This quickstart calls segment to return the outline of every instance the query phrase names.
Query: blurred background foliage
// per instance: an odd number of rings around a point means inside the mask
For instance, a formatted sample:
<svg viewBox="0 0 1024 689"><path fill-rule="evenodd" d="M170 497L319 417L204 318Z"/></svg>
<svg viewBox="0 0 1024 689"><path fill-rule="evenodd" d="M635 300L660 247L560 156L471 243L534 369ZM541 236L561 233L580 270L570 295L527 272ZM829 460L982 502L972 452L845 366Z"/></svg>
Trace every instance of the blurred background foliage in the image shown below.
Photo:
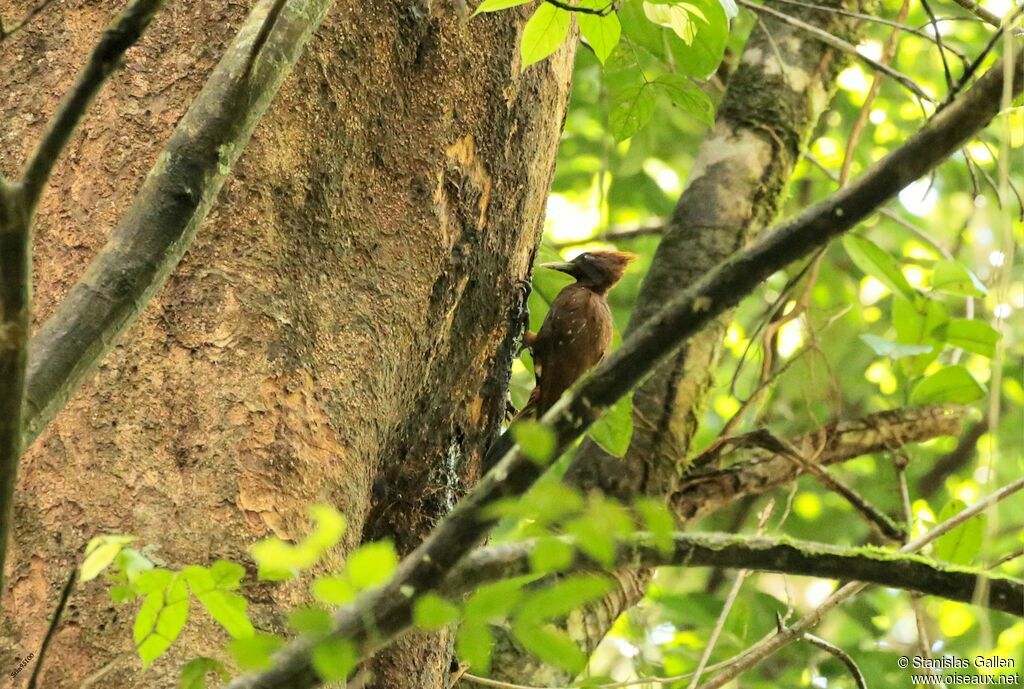
<svg viewBox="0 0 1024 689"><path fill-rule="evenodd" d="M1024 108L1018 103L928 178L917 181L853 233L883 250L889 264L865 267L864 253L835 241L815 271L798 264L770 279L732 315L723 353L693 451L709 445L739 412L735 433L766 427L781 438L804 432L830 420L910 405L919 382L949 367L964 368L978 388L940 391L938 399L960 397L977 408L953 468L936 482L929 471L958 448L957 437L910 446L905 455L915 534L923 532L958 500L968 503L1019 476L1024 468L1024 271L1016 244L1024 234L1020 193L1024 186ZM615 74L582 44L548 214L543 259L608 246L641 254L611 296L617 328L622 332L659 240L657 229L679 197L708 124L670 99L658 101L648 122L629 138L618 142L608 119L616 105ZM694 569L659 570L644 602L618 623L590 664L593 674L618 679L682 674L695 668L736 574ZM858 144L848 151L847 141L866 101L874 74L852 63L839 75L837 93L814 133L789 188L780 217L789 217L832 193L848 155L851 180L916 131L932 110L891 79L883 80ZM909 686L909 673L896 667L897 656L918 654L918 628L910 596L874 586L830 615L817 633L852 653L872 686ZM775 503L763 533L849 545L878 542L869 525L841 498L806 476L795 487L736 504L693 528L753 533L766 503ZM722 661L776 629L776 613L808 611L833 591L834 582L754 573L744 582L710 662ZM1024 660L1024 622L962 604L925 598L921 603L931 651L969 658L979 654ZM740 687L855 686L840 661L805 642L791 645L743 677ZM913 2L905 22L926 35L901 34L893 65L940 99L949 91L943 63L922 4ZM1009 500L991 512L969 547L952 557L973 565L992 564L1024 547L1020 501ZM981 53L994 30L948 0L932 0L954 82L969 61ZM903 511L893 455L866 456L836 467L834 473L900 522ZM742 10L731 22L722 65L702 89L715 104L756 18ZM534 330L565 277L538 270L530 304ZM934 339L932 330L952 319L971 319L979 325L958 323L974 334L997 330L998 343ZM869 23L859 50L877 59L892 27ZM513 399L520 405L533 385L528 355L514 367ZM931 320L921 338L907 333L907 321L921 309ZM996 565L994 572L1024 577L1024 556ZM882 0L875 14L894 21L902 2ZM1001 17L1012 9L1009 0L983 0L982 5ZM974 276L949 283L950 260ZM746 408L742 404L767 379L762 396ZM651 230L626 239L614 235L639 228ZM973 427L995 417L996 428Z"/></svg>

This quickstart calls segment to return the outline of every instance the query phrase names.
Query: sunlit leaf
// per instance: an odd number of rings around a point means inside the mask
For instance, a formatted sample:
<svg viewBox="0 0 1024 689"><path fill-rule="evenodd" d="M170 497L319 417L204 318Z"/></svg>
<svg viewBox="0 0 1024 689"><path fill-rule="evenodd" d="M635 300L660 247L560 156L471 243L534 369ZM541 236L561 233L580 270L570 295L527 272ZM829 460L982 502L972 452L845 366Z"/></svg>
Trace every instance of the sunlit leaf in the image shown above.
<svg viewBox="0 0 1024 689"><path fill-rule="evenodd" d="M214 673L221 682L227 681L230 676L220 661L207 657L196 657L184 666L181 672L179 683L179 689L207 689L206 677L210 673Z"/></svg>
<svg viewBox="0 0 1024 689"><path fill-rule="evenodd" d="M540 423L530 419L525 419L515 423L512 427L512 433L515 440L525 454L532 460L541 464L545 464L552 460L557 447L557 440L554 431Z"/></svg>
<svg viewBox="0 0 1024 689"><path fill-rule="evenodd" d="M362 545L349 556L347 563L346 570L355 588L359 590L381 585L388 581L396 568L399 560L393 544L389 541L383 540Z"/></svg>
<svg viewBox="0 0 1024 689"><path fill-rule="evenodd" d="M876 354L894 359L900 359L905 357L926 354L932 352L934 348L929 345L918 345L897 343L872 334L861 334L860 339L866 343Z"/></svg>
<svg viewBox="0 0 1024 689"><path fill-rule="evenodd" d="M419 628L425 631L435 631L443 628L459 618L459 607L432 593L428 593L416 600L413 613L414 624Z"/></svg>
<svg viewBox="0 0 1024 689"><path fill-rule="evenodd" d="M842 241L846 253L857 267L866 274L876 278L892 292L912 301L916 298L917 293L904 276L896 260L889 254L870 240L856 235L845 235Z"/></svg>
<svg viewBox="0 0 1024 689"><path fill-rule="evenodd" d="M341 639L327 639L317 644L313 651L312 658L312 664L318 675L327 682L339 682L345 680L355 668L359 659L357 649L351 642Z"/></svg>
<svg viewBox="0 0 1024 689"><path fill-rule="evenodd" d="M986 390L975 380L963 365L955 365L943 368L917 383L913 388L910 395L911 404L919 405L943 403L955 403L964 404L983 398Z"/></svg>
<svg viewBox="0 0 1024 689"><path fill-rule="evenodd" d="M249 637L235 639L229 644L228 648L240 668L247 671L262 670L268 668L272 663L272 654L283 646L283 641L277 636L263 632L258 632L254 635Z"/></svg>
<svg viewBox="0 0 1024 689"><path fill-rule="evenodd" d="M958 525L935 540L934 549L935 557L941 560L955 564L964 565L970 564L980 550L984 535L984 521L981 514ZM954 498L949 501L940 512L937 519L941 523L948 520L968 507L962 500Z"/></svg>
<svg viewBox="0 0 1024 689"><path fill-rule="evenodd" d="M952 319L934 331L935 336L950 345L977 354L990 358L994 357L996 346L1002 335L985 321L964 319Z"/></svg>
<svg viewBox="0 0 1024 689"><path fill-rule="evenodd" d="M521 42L522 70L546 58L556 51L568 35L571 18L571 14L567 11L542 1L524 27Z"/></svg>
<svg viewBox="0 0 1024 689"><path fill-rule="evenodd" d="M987 294L987 290L982 282L969 269L954 261L944 260L936 263L933 270L931 285L934 290L950 294L963 296L982 297Z"/></svg>
<svg viewBox="0 0 1024 689"><path fill-rule="evenodd" d="M482 13L494 12L522 5L534 0L483 0L475 11L473 16Z"/></svg>
<svg viewBox="0 0 1024 689"><path fill-rule="evenodd" d="M87 546L85 559L80 569L79 580L85 582L92 580L111 564L121 551L124 546L134 541L135 537L127 536L101 536L92 539Z"/></svg>
<svg viewBox="0 0 1024 689"><path fill-rule="evenodd" d="M613 101L609 113L609 128L616 141L621 141L632 137L650 118L654 111L656 103L656 95L654 90L647 82L621 92Z"/></svg>
<svg viewBox="0 0 1024 689"><path fill-rule="evenodd" d="M588 435L607 452L617 457L624 456L629 446L633 432L633 418L632 395L630 394L621 398L601 417L588 429Z"/></svg>
<svg viewBox="0 0 1024 689"><path fill-rule="evenodd" d="M597 15L585 13L577 13L576 18L579 24L581 34L594 51L599 61L604 64L609 56L620 41L621 35L621 24L616 13L612 11L605 15ZM582 0L579 6L597 10L604 10L608 4L605 0Z"/></svg>

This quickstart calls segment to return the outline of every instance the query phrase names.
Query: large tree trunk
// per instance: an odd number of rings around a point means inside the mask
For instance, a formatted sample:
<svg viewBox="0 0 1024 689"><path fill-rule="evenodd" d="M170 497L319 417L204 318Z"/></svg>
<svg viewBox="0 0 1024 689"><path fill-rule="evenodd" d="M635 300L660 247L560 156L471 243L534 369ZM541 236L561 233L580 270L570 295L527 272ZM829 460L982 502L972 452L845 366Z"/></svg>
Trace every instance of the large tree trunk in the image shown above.
<svg viewBox="0 0 1024 689"><path fill-rule="evenodd" d="M537 242L569 88L572 48L520 76L517 42L525 14L513 11L468 22L453 4L370 0L336 5L260 126L181 267L93 378L30 450L22 464L0 642L0 667L18 667L15 659L36 651L59 587L91 536L113 532L135 534L171 566L244 556L245 547L264 535L298 538L307 526L306 507L318 501L336 505L350 519L349 548L365 537L391 537L405 551L457 500L476 473L478 460L504 411L505 384L519 323L520 292ZM180 0L169 5L97 103L58 170L40 209L36 229L37 324L48 316L98 248L245 14L243 6ZM121 2L54 3L0 48L5 75L3 172L13 177L100 31ZM130 610L109 604L103 584L93 581L78 591L44 677L45 687L74 686L100 670L108 687L173 686L172 670L194 655L208 654L223 642L215 626L193 610L196 626L141 680L131 644ZM411 637L376 664L378 686L441 687L450 659L444 640ZM251 592L256 626L280 631L282 610L300 599L299 587L255 587ZM0 1L3 19L23 16L36 4Z"/></svg>

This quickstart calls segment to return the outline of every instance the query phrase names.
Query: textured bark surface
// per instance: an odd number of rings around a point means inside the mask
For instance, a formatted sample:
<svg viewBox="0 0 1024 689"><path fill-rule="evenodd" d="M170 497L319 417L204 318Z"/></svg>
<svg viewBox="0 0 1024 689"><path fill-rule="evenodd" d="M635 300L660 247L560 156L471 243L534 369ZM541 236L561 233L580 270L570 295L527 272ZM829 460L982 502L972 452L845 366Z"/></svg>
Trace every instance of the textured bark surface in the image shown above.
<svg viewBox="0 0 1024 689"><path fill-rule="evenodd" d="M752 33L719 107L715 124L703 142L689 174L687 186L676 205L634 308L626 335L653 314L683 285L688 285L743 246L778 213L800 152L831 96L834 79L843 65L843 57L788 25L767 18ZM634 435L625 459L614 458L586 439L565 479L584 491L595 489L627 501L639 495L666 497L674 490L684 466L718 359L726 321L722 319L696 336L634 392ZM594 649L616 618L642 597L649 572L619 572L620 590L601 604L570 619L568 629L586 650ZM525 684L564 683L570 678L539 668L508 640L503 640L494 662L497 677ZM851 39L857 32L847 18L811 11L801 18L836 35ZM790 5L784 11L797 15Z"/></svg>
<svg viewBox="0 0 1024 689"><path fill-rule="evenodd" d="M519 281L526 278L539 233L569 87L571 49L520 76L516 43L526 13L509 12L468 22L452 4L373 0L335 6L256 133L181 267L93 378L35 444L22 464L4 617L0 624L0 668L17 667L19 658L36 651L61 582L91 536L114 532L135 534L171 566L242 557L246 546L261 536L300 537L308 525L306 507L313 502L331 502L350 518L349 547L365 537L391 536L405 551L459 498L504 410L505 379L518 325ZM40 208L36 234L36 325L48 316L102 242L247 10L245 5L182 1L170 3L99 100L70 147ZM12 177L118 2L57 2L0 46L3 122L2 171ZM93 581L76 593L43 680L46 687L75 686L102 669L106 686L174 686L173 668L223 642L213 623L193 608L196 625L146 676L139 675L130 635L131 609L110 605L103 584ZM441 687L450 660L446 643L409 637L376 664L378 686ZM279 631L281 611L301 598L298 587L255 587L251 593L256 626ZM0 15L9 23L36 5L0 1Z"/></svg>

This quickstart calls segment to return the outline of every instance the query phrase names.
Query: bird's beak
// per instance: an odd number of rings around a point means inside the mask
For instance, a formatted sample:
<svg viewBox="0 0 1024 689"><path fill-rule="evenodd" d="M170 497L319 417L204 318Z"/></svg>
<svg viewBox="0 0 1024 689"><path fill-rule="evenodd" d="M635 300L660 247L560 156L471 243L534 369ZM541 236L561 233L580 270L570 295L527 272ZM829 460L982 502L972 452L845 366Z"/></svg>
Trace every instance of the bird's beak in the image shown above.
<svg viewBox="0 0 1024 689"><path fill-rule="evenodd" d="M539 267L558 271L572 275L575 265L571 262L550 262L541 264Z"/></svg>

